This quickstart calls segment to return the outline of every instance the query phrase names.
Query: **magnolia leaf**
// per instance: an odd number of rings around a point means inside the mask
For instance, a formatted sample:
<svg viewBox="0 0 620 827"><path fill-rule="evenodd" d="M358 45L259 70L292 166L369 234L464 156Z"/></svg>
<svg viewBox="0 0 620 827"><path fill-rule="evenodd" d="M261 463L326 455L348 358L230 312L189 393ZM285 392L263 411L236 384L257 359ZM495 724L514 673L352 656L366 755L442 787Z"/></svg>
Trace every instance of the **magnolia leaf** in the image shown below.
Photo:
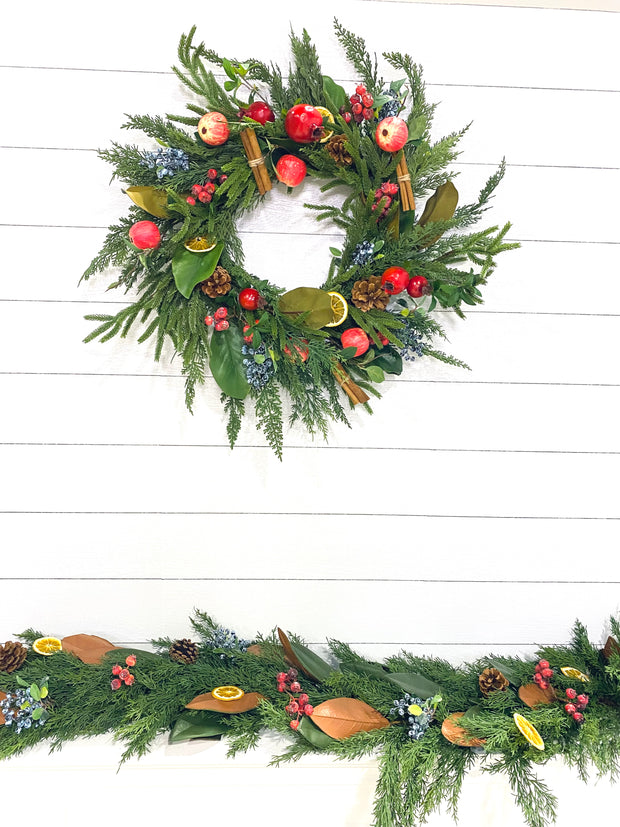
<svg viewBox="0 0 620 827"><path fill-rule="evenodd" d="M442 723L442 734L449 742L457 746L466 747L478 747L483 745L487 742L483 739L476 738L471 736L466 729L459 724L460 720L466 713L461 712L457 712L448 716Z"/></svg>
<svg viewBox="0 0 620 827"><path fill-rule="evenodd" d="M391 348L384 348L372 362L371 365L379 367L385 372L390 374L399 375L402 373L403 367L403 363L402 356L395 350ZM395 334L398 335L398 330Z"/></svg>
<svg viewBox="0 0 620 827"><path fill-rule="evenodd" d="M63 651L72 654L78 658L83 662L89 664L99 664L106 653L117 648L112 643L105 639L97 636L86 634L78 634L62 638L62 647Z"/></svg>
<svg viewBox="0 0 620 827"><path fill-rule="evenodd" d="M325 94L328 105L334 115L339 114L340 107L346 104L347 100L347 95L345 89L334 81L330 76L323 75L323 90Z"/></svg>
<svg viewBox="0 0 620 827"><path fill-rule="evenodd" d="M148 186L133 186L126 189L125 192L134 203L145 211L154 216L160 218L168 218L169 214L167 207L167 193L163 190Z"/></svg>
<svg viewBox="0 0 620 827"><path fill-rule="evenodd" d="M2 726L5 724L5 720L4 716L1 711L0 714L0 726ZM0 691L0 701L5 700L7 696L4 692Z"/></svg>
<svg viewBox="0 0 620 827"><path fill-rule="evenodd" d="M406 235L412 228L415 222L415 210L412 210L400 212L398 223L398 232L401 235ZM398 238L398 234L397 234L396 238Z"/></svg>
<svg viewBox="0 0 620 827"><path fill-rule="evenodd" d="M556 694L551 686L547 689L543 689L534 683L530 683L521 686L518 691L518 696L525 705L531 708L541 705L547 705L556 700Z"/></svg>
<svg viewBox="0 0 620 827"><path fill-rule="evenodd" d="M488 660L490 667L494 668L501 672L508 681L514 686L519 686L520 680L515 671L509 665L505 664L499 659L492 660L494 661Z"/></svg>
<svg viewBox="0 0 620 827"><path fill-rule="evenodd" d="M212 712L204 711L199 713L193 714L187 713L180 716L175 723L169 735L169 743L174 743L199 738L209 738L218 737L222 734L228 731L228 725L222 720L220 715Z"/></svg>
<svg viewBox="0 0 620 827"><path fill-rule="evenodd" d="M435 192L428 200L418 223L423 227L428 223L440 221L446 221L452 218L455 212L458 201L458 193L453 183L449 181L437 188ZM444 233L440 233L429 240L426 240L421 247L427 247L434 243Z"/></svg>
<svg viewBox="0 0 620 827"><path fill-rule="evenodd" d="M336 740L343 740L357 733L388 727L391 723L374 708L360 700L352 698L335 698L324 702L315 707L311 717L312 721L325 733Z"/></svg>
<svg viewBox="0 0 620 827"><path fill-rule="evenodd" d="M222 241L209 251L201 253L188 251L182 244L177 248L172 259L172 270L177 288L185 298L189 298L195 286L210 277L216 268L224 246Z"/></svg>
<svg viewBox="0 0 620 827"><path fill-rule="evenodd" d="M355 674L364 675L380 679L387 679L388 675L387 671L377 664L361 662L362 661L352 661L354 662L342 663L340 664L341 668L344 672L351 672Z"/></svg>
<svg viewBox="0 0 620 827"><path fill-rule="evenodd" d="M278 304L279 309L282 314L290 316L293 321L301 315L300 324L312 329L318 329L330 323L334 317L330 297L327 291L311 287L300 287L289 291L280 297Z"/></svg>
<svg viewBox="0 0 620 827"><path fill-rule="evenodd" d="M242 348L244 343L242 333L235 325L226 330L214 332L211 339L210 362L210 368L216 382L225 394L236 399L244 399L249 392L250 387L247 381L243 360Z"/></svg>
<svg viewBox="0 0 620 827"><path fill-rule="evenodd" d="M426 115L420 115L415 117L408 122L408 142L418 140L423 137L425 131L427 126L428 119Z"/></svg>
<svg viewBox="0 0 620 827"><path fill-rule="evenodd" d="M305 646L301 644L290 641L288 637L282 629L278 628L278 634L287 658L292 665L302 671L309 677L316 681L323 682L335 671L328 663Z"/></svg>
<svg viewBox="0 0 620 827"><path fill-rule="evenodd" d="M186 709L205 710L226 714L234 714L246 712L257 708L264 696L256 692L245 693L239 700L223 701L215 698L210 691L209 693L198 695L185 705Z"/></svg>
<svg viewBox="0 0 620 827"><path fill-rule="evenodd" d="M333 738L332 738L315 725L308 716L304 715L301 720L299 726L296 731L317 748L323 750L328 748L335 743Z"/></svg>
<svg viewBox="0 0 620 827"><path fill-rule="evenodd" d="M386 673L386 678L406 691L424 700L438 694L443 694L442 688L432 681L416 673Z"/></svg>

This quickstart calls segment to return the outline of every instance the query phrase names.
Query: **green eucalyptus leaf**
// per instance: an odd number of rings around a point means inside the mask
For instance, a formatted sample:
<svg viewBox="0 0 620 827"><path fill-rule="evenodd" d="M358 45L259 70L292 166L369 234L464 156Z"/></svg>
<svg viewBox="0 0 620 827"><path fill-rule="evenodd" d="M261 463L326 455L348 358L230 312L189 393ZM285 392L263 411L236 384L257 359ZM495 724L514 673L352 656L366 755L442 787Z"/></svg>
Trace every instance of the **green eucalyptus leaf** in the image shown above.
<svg viewBox="0 0 620 827"><path fill-rule="evenodd" d="M372 382L379 383L383 382L385 380L385 376L383 370L375 364L369 364L365 369L367 373L368 377Z"/></svg>
<svg viewBox="0 0 620 827"><path fill-rule="evenodd" d="M281 313L288 316L294 321L299 318L302 325L312 329L318 329L331 322L334 317L331 304L331 298L326 291L311 287L300 287L289 291L280 297L278 306Z"/></svg>
<svg viewBox="0 0 620 827"><path fill-rule="evenodd" d="M28 687L29 685L28 683L19 676L16 676L16 680L18 684L19 685L23 687Z"/></svg>
<svg viewBox="0 0 620 827"><path fill-rule="evenodd" d="M395 80L390 83L390 89L395 92L398 93L405 82L407 78L404 78L399 80Z"/></svg>
<svg viewBox="0 0 620 827"><path fill-rule="evenodd" d="M399 352L391 348L384 348L379 354L376 359L373 360L372 365L380 368L385 372L390 374L399 375L402 373L403 365L402 357Z"/></svg>
<svg viewBox="0 0 620 827"><path fill-rule="evenodd" d="M383 239L379 239L381 240L376 241L373 246L373 251L375 254L379 252L383 247L385 243Z"/></svg>
<svg viewBox="0 0 620 827"><path fill-rule="evenodd" d="M338 742L325 733L308 717L305 714L301 719L299 727L295 730L314 746L321 750L327 749Z"/></svg>
<svg viewBox="0 0 620 827"><path fill-rule="evenodd" d="M138 206L145 211L154 216L160 218L168 218L170 215L167 208L167 202L168 198L167 194L164 190L149 186L132 186L125 189L125 194Z"/></svg>
<svg viewBox="0 0 620 827"><path fill-rule="evenodd" d="M244 343L242 334L236 326L232 326L227 330L214 332L211 339L210 362L210 368L216 382L225 394L236 399L244 399L249 392L250 388L247 381L243 361L242 347Z"/></svg>
<svg viewBox="0 0 620 827"><path fill-rule="evenodd" d="M36 721L37 720L38 720L42 717L44 710L42 707L37 707L39 708L34 709L32 713L32 719Z"/></svg>
<svg viewBox="0 0 620 827"><path fill-rule="evenodd" d="M334 81L330 76L323 75L323 89L326 96L326 100L329 99L330 106L327 108L330 108L334 115L339 114L339 108L347 103L347 95L345 89Z"/></svg>
<svg viewBox="0 0 620 827"><path fill-rule="evenodd" d="M44 686L40 688L40 695L41 699L45 699L48 695L48 690L47 686Z"/></svg>
<svg viewBox="0 0 620 827"><path fill-rule="evenodd" d="M224 89L229 92L235 89L238 85L236 81L229 80L224 82Z"/></svg>
<svg viewBox="0 0 620 827"><path fill-rule="evenodd" d="M337 248L333 247L329 247L329 250L333 256L338 257L342 255L342 251Z"/></svg>
<svg viewBox="0 0 620 827"><path fill-rule="evenodd" d="M29 686L31 696L33 700L37 702L41 700L41 696L39 687L35 682Z"/></svg>
<svg viewBox="0 0 620 827"><path fill-rule="evenodd" d="M224 244L219 242L213 250L201 253L186 250L182 244L176 250L172 259L172 270L177 288L185 298L189 298L195 286L210 277L214 271L221 255Z"/></svg>
<svg viewBox="0 0 620 827"><path fill-rule="evenodd" d="M374 97L373 108L376 109L380 109L384 104L394 100L391 95L385 95L381 94Z"/></svg>
<svg viewBox="0 0 620 827"><path fill-rule="evenodd" d="M228 59L224 58L222 62L222 65L226 74L231 80L236 81L236 76L235 71L231 63Z"/></svg>
<svg viewBox="0 0 620 827"><path fill-rule="evenodd" d="M387 679L404 690L424 700L438 694L444 693L440 686L421 675L414 673L388 673Z"/></svg>
<svg viewBox="0 0 620 827"><path fill-rule="evenodd" d="M204 711L193 714L187 713L181 715L176 721L170 733L169 739L169 743L175 743L198 738L211 738L218 737L227 732L229 727L222 719L220 714L207 711Z"/></svg>

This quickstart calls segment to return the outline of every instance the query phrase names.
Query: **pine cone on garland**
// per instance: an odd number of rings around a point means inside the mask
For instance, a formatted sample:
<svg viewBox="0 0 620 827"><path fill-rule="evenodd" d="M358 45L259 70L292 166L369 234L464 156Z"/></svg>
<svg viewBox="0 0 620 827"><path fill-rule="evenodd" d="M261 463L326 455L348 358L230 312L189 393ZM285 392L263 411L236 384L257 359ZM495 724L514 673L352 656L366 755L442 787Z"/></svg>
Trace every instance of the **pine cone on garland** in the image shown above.
<svg viewBox="0 0 620 827"><path fill-rule="evenodd" d="M381 278L378 276L370 276L369 278L355 282L352 289L352 300L354 305L364 312L373 309L384 310L389 302L390 297L383 289L381 285Z"/></svg>
<svg viewBox="0 0 620 827"><path fill-rule="evenodd" d="M215 269L214 273L205 281L201 285L202 292L206 294L211 298L218 298L226 295L231 290L231 277L227 270L219 264Z"/></svg>
<svg viewBox="0 0 620 827"><path fill-rule="evenodd" d="M350 166L353 162L353 158L345 147L346 135L334 135L326 142L326 149L334 161L338 166Z"/></svg>
<svg viewBox="0 0 620 827"><path fill-rule="evenodd" d="M479 685L481 693L486 697L493 691L503 691L507 689L509 682L501 672L495 668L486 668L479 677Z"/></svg>
<svg viewBox="0 0 620 827"><path fill-rule="evenodd" d="M21 667L26 658L28 649L18 642L7 641L4 646L0 645L0 672L12 673Z"/></svg>
<svg viewBox="0 0 620 827"><path fill-rule="evenodd" d="M197 645L188 639L179 639L173 643L169 650L169 655L171 659L180 663L189 664L194 664L197 660L199 651Z"/></svg>

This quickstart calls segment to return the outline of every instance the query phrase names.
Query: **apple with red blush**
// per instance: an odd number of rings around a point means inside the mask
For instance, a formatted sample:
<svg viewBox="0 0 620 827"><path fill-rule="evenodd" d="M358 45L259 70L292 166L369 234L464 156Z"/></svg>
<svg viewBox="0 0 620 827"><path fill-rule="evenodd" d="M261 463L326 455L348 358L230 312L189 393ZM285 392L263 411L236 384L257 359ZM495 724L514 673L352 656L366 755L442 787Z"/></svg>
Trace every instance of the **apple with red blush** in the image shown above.
<svg viewBox="0 0 620 827"><path fill-rule="evenodd" d="M408 128L405 120L396 116L392 116L382 119L377 126L375 134L376 143L382 150L393 153L402 149L405 145L408 139Z"/></svg>
<svg viewBox="0 0 620 827"><path fill-rule="evenodd" d="M212 111L207 113L202 116L198 124L198 132L200 139L210 146L219 146L223 144L228 140L229 134L229 129L228 122L225 116L221 113Z"/></svg>
<svg viewBox="0 0 620 827"><path fill-rule="evenodd" d="M276 162L275 171L278 180L290 187L296 187L302 182L306 175L307 167L304 161L296 156L288 154L283 156Z"/></svg>

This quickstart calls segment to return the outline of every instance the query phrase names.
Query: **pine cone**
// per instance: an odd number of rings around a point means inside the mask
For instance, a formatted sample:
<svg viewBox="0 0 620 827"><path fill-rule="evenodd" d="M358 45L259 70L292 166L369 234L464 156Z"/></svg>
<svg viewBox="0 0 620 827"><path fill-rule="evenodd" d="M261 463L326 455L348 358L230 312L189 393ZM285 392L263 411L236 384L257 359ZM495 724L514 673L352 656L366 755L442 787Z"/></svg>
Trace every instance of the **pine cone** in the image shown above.
<svg viewBox="0 0 620 827"><path fill-rule="evenodd" d="M22 665L26 658L28 649L18 642L7 641L4 646L0 645L0 672L4 672L11 673L18 669Z"/></svg>
<svg viewBox="0 0 620 827"><path fill-rule="evenodd" d="M345 147L346 135L334 135L326 142L326 150L338 166L347 166L353 164L353 159Z"/></svg>
<svg viewBox="0 0 620 827"><path fill-rule="evenodd" d="M371 309L377 309L384 310L389 302L390 297L383 289L381 285L381 278L378 276L372 276L365 280L358 281L353 285L352 292L352 300L354 305L361 310L365 312Z"/></svg>
<svg viewBox="0 0 620 827"><path fill-rule="evenodd" d="M214 273L205 281L201 285L202 292L214 299L225 295L231 290L231 277L226 269L218 265L215 269Z"/></svg>
<svg viewBox="0 0 620 827"><path fill-rule="evenodd" d="M180 663L191 664L196 663L198 656L198 646L189 639L181 639L175 641L170 648L169 653L170 658Z"/></svg>
<svg viewBox="0 0 620 827"><path fill-rule="evenodd" d="M481 693L486 697L493 691L504 691L508 687L509 682L501 672L494 668L486 668L479 677L479 685Z"/></svg>

